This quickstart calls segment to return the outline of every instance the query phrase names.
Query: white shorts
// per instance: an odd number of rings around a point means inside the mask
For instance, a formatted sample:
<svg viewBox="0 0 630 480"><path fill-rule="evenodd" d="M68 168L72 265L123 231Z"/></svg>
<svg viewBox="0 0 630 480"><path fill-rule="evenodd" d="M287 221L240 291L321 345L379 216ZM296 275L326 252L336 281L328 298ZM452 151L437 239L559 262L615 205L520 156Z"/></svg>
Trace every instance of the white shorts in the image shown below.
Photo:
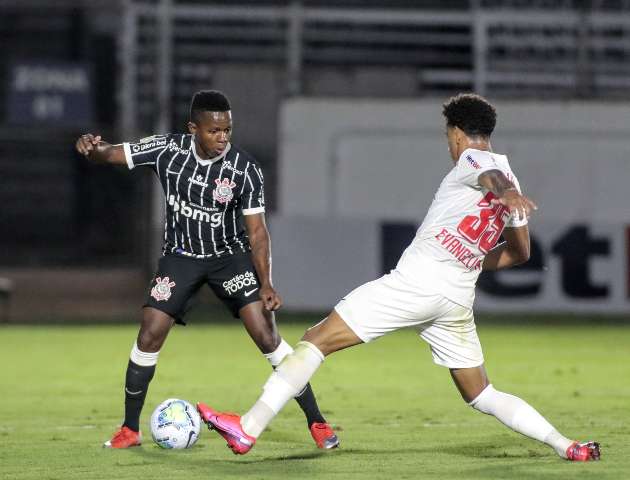
<svg viewBox="0 0 630 480"><path fill-rule="evenodd" d="M439 294L422 292L419 288L408 283L400 273L395 271L359 287L346 296L335 306L335 310L361 340L368 342L401 328L414 327L422 338L430 345L434 363L450 368L470 368L479 366L484 362L482 350L476 330L472 309L456 304Z"/></svg>

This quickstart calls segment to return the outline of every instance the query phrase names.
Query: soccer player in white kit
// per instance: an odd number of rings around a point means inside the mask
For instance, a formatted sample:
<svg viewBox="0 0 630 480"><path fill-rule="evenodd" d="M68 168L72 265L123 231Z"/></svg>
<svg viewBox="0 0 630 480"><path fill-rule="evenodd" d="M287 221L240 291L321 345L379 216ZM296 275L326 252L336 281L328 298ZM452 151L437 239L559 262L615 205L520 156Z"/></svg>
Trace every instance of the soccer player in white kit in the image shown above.
<svg viewBox="0 0 630 480"><path fill-rule="evenodd" d="M578 443L563 436L531 406L518 397L496 390L488 379L472 311L475 284L481 271L507 268L527 261L529 257L529 237L527 218L536 205L521 193L519 183L511 169L507 157L491 152L490 136L496 124L495 108L483 98L473 94L461 94L450 99L443 107L449 152L455 165L442 182L422 224L394 270L378 279L360 286L341 300L327 318L307 331L292 353L283 360L265 384L262 396L244 416L217 412L201 402L197 406L204 421L226 439L235 454L247 453L263 431L289 400L304 387L327 355L342 349L370 341L404 327L413 327L430 346L435 363L447 367L463 399L475 409L493 416L513 430L549 445L562 457L574 461L598 460L600 456L599 444L595 442ZM496 245L502 234L505 241Z"/></svg>

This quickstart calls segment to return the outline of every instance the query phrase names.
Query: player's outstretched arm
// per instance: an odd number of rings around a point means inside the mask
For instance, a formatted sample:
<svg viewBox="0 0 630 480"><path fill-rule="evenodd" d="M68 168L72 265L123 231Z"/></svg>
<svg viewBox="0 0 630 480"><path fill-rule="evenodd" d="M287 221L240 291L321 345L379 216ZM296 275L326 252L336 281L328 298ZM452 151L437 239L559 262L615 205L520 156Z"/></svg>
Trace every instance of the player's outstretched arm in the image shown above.
<svg viewBox="0 0 630 480"><path fill-rule="evenodd" d="M270 237L265 221L264 213L256 213L258 214L245 215L245 224L252 252L252 260L261 284L259 295L266 309L271 311L278 310L282 305L282 300L280 296L273 287L271 277L271 260Z"/></svg>
<svg viewBox="0 0 630 480"><path fill-rule="evenodd" d="M525 219L529 217L532 211L538 209L533 201L520 193L514 184L499 170L489 170L479 175L478 180L479 184L496 195L497 199L492 202L499 203L505 206L509 209L510 213L514 215L516 219Z"/></svg>
<svg viewBox="0 0 630 480"><path fill-rule="evenodd" d="M485 257L482 266L482 270L496 270L510 267L524 263L529 259L530 253L530 239L528 227L529 226L525 225L520 227L509 227L504 229L503 234L505 241L493 248Z"/></svg>
<svg viewBox="0 0 630 480"><path fill-rule="evenodd" d="M112 145L103 141L101 136L88 133L80 136L75 145L77 151L91 160L101 163L105 163L117 165L126 165L126 160L123 145Z"/></svg>

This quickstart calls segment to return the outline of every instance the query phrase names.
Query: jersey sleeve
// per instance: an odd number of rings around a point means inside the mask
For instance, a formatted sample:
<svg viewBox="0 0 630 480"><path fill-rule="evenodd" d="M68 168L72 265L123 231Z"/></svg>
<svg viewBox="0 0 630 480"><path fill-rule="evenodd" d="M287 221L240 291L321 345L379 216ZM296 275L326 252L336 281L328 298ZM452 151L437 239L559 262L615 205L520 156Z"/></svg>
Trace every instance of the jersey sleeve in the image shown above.
<svg viewBox="0 0 630 480"><path fill-rule="evenodd" d="M242 211L244 215L251 215L265 212L264 193L264 181L262 171L259 166L254 163L250 163L249 167L246 169L243 192L241 196L242 206Z"/></svg>
<svg viewBox="0 0 630 480"><path fill-rule="evenodd" d="M133 169L137 166L146 166L155 167L158 158L169 148L170 135L154 135L140 140L136 143L127 142L123 143L126 161L129 169Z"/></svg>
<svg viewBox="0 0 630 480"><path fill-rule="evenodd" d="M495 159L487 152L467 150L457 162L456 170L456 177L459 182L474 188L480 188L478 177L483 173L490 170L501 170Z"/></svg>

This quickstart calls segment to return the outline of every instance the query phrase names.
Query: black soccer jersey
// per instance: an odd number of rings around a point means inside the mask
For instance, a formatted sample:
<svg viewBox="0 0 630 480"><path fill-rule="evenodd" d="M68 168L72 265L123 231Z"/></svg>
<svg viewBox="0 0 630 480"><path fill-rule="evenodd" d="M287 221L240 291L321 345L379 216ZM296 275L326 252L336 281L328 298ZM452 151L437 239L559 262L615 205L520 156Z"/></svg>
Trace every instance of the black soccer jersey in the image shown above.
<svg viewBox="0 0 630 480"><path fill-rule="evenodd" d="M221 155L213 159L201 159L195 149L194 140L192 134L169 134L149 137L134 143L123 143L127 163L130 169L139 166L148 166L156 172L164 192L165 218L164 253L176 253L201 258L218 257L251 250L242 216L264 212L264 199L263 176L260 167L252 156L230 144Z"/></svg>

